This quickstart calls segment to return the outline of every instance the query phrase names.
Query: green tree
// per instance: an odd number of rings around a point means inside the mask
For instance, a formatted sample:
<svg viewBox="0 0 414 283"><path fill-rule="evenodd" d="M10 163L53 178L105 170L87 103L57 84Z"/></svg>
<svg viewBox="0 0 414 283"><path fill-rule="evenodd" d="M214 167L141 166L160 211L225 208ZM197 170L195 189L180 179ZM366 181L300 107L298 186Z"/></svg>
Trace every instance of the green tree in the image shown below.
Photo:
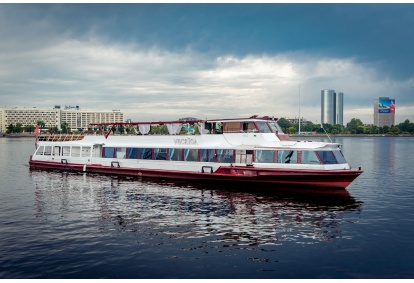
<svg viewBox="0 0 414 283"><path fill-rule="evenodd" d="M292 126L291 125L288 129L288 133L291 134L293 134L297 132L296 127Z"/></svg>
<svg viewBox="0 0 414 283"><path fill-rule="evenodd" d="M367 128L367 133L373 134L377 134L381 133L379 131L379 127L375 125L373 125L368 127Z"/></svg>
<svg viewBox="0 0 414 283"><path fill-rule="evenodd" d="M45 128L45 123L42 121L37 121L37 125L41 128Z"/></svg>
<svg viewBox="0 0 414 283"><path fill-rule="evenodd" d="M400 132L400 130L398 126L392 126L390 129L390 133L392 133L394 135L398 135Z"/></svg>
<svg viewBox="0 0 414 283"><path fill-rule="evenodd" d="M331 124L325 123L324 122L322 132L331 133L333 129L333 126Z"/></svg>
<svg viewBox="0 0 414 283"><path fill-rule="evenodd" d="M414 133L414 123L410 122L407 118L404 122L399 124L398 127L401 133Z"/></svg>
<svg viewBox="0 0 414 283"><path fill-rule="evenodd" d="M67 133L71 131L71 130L70 128L66 122L63 122L61 125L61 130L63 133Z"/></svg>
<svg viewBox="0 0 414 283"><path fill-rule="evenodd" d="M9 126L7 126L6 134L7 133L14 133L14 125L13 124L9 124Z"/></svg>
<svg viewBox="0 0 414 283"><path fill-rule="evenodd" d="M17 123L14 128L14 132L19 133L23 132L23 125L21 123Z"/></svg>
<svg viewBox="0 0 414 283"><path fill-rule="evenodd" d="M24 126L23 129L24 132L28 132L30 133L34 132L35 128L35 126L31 125L26 125L28 126Z"/></svg>
<svg viewBox="0 0 414 283"><path fill-rule="evenodd" d="M359 126L363 126L363 124L361 120L357 118L352 118L350 122L349 123L348 122L346 127L350 133L355 134L357 133L357 129Z"/></svg>
<svg viewBox="0 0 414 283"><path fill-rule="evenodd" d="M293 126L292 125L288 120L284 118L279 118L277 122L282 129L285 134L286 132L287 134L289 127Z"/></svg>
<svg viewBox="0 0 414 283"><path fill-rule="evenodd" d="M357 126L356 133L359 134L365 134L366 132L366 127L362 125L358 125L360 126Z"/></svg>
<svg viewBox="0 0 414 283"><path fill-rule="evenodd" d="M346 130L344 126L339 124L334 124L336 125L333 125L331 133L334 134L340 134L345 132Z"/></svg>

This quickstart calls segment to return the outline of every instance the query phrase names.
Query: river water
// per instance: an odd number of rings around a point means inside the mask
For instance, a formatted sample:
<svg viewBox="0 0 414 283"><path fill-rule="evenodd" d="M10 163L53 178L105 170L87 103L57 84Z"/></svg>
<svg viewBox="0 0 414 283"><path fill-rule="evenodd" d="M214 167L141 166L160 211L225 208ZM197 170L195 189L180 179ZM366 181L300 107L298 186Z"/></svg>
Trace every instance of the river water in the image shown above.
<svg viewBox="0 0 414 283"><path fill-rule="evenodd" d="M341 194L319 194L278 190L272 193L261 193L256 186L241 191L221 184L212 187L201 184L174 183L166 180L132 179L79 173L35 171L29 170L28 160L34 149L34 140L29 138L0 138L0 278L223 278L414 278L414 269L412 236L414 232L414 172L413 165L414 137L386 137L364 138L345 137L333 139L342 145L345 156L352 167L361 167L365 172Z"/></svg>

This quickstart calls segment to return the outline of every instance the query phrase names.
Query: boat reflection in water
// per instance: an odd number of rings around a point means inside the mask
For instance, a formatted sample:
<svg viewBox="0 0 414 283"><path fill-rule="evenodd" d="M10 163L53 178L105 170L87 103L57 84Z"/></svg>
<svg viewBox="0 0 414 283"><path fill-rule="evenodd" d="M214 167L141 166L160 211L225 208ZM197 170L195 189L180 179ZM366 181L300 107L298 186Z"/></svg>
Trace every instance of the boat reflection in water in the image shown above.
<svg viewBox="0 0 414 283"><path fill-rule="evenodd" d="M341 225L359 217L362 207L346 190L336 191L332 194L315 194L308 192L278 190L268 194L264 192L256 193L253 187L240 191L218 185L211 186L169 182L132 178L131 179L101 175L93 175L84 173L50 172L31 170L31 176L35 185L36 216L44 223L61 223L65 219L70 222L70 230L78 226L87 233L114 233L118 236L127 232L135 232L142 238L154 238L153 234L168 236L169 240L202 238L202 245L213 242L219 242L234 246L265 244L282 244L287 241L295 241L299 243L316 243L346 237L342 234ZM159 238L160 245L166 239Z"/></svg>

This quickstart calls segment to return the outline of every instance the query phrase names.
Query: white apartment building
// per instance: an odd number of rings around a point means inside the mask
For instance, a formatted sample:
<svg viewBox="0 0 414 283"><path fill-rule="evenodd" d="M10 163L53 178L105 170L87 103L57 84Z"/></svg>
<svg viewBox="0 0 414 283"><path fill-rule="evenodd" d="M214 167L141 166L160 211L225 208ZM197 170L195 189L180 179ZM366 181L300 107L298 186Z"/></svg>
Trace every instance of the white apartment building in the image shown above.
<svg viewBox="0 0 414 283"><path fill-rule="evenodd" d="M49 128L58 125L60 126L60 109L43 109L32 107L15 107L11 108L0 108L0 112L2 117L0 119L0 132L6 132L8 125L12 124L15 125L19 123L23 126L28 126L37 125L37 121L41 121L45 123L45 127Z"/></svg>
<svg viewBox="0 0 414 283"><path fill-rule="evenodd" d="M83 128L81 129L86 129L90 123L103 123L124 122L124 114L119 110L106 111L90 110L81 110L77 107L76 109L71 108L67 109L61 109L57 106L53 109L43 109L32 107L28 107L0 108L0 132L6 132L8 125L12 124L15 125L19 122L23 126L36 126L38 121L44 122L46 128L56 127L61 128L61 124L65 122L72 130Z"/></svg>
<svg viewBox="0 0 414 283"><path fill-rule="evenodd" d="M90 123L107 123L120 122L124 122L124 114L120 110L104 111L82 110L68 109L64 109L66 110L61 110L61 124L65 123L72 129L80 129L78 128L86 129Z"/></svg>

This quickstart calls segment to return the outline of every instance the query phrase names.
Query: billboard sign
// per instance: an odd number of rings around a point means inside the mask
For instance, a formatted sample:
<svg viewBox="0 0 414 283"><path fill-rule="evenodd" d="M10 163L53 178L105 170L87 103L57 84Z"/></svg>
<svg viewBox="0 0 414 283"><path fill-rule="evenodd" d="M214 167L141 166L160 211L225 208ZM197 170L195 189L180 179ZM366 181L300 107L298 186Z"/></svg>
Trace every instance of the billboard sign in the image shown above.
<svg viewBox="0 0 414 283"><path fill-rule="evenodd" d="M378 104L378 112L381 113L395 113L395 99L379 99Z"/></svg>

